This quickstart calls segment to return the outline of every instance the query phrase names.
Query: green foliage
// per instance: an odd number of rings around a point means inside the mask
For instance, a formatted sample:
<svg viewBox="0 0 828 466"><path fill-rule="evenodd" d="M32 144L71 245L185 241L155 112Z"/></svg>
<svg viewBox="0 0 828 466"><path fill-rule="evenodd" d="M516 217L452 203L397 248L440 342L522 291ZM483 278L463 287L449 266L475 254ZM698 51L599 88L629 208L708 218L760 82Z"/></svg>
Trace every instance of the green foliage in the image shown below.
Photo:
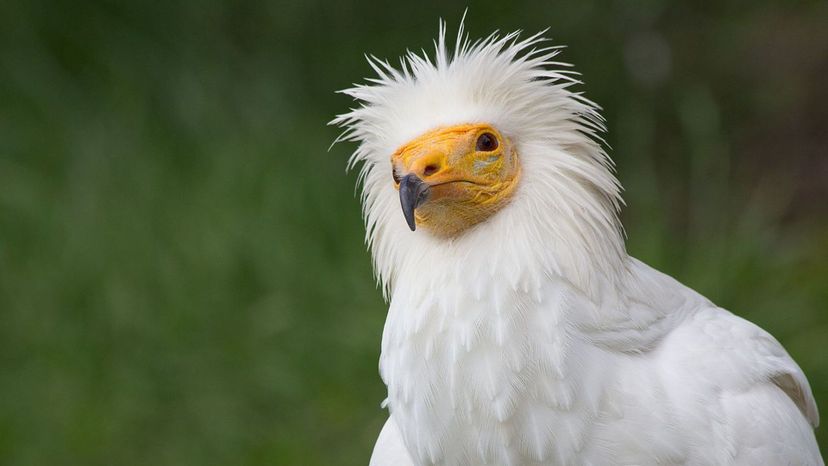
<svg viewBox="0 0 828 466"><path fill-rule="evenodd" d="M120 465L365 464L385 414L378 408L385 392L376 370L385 307L373 280L353 186L356 175L344 173L348 144L327 148L338 132L324 124L352 103L334 92L371 73L361 53L393 58L407 49L430 48L440 16L456 27L466 3L307 3L190 2L2 2L0 11L0 464ZM709 4L650 0L643 2L472 3L467 23L473 35L520 28L531 32L549 26L554 40L571 45L563 55L583 72L588 96L606 108L614 154L629 206L625 212L630 252L773 332L808 373L818 401L828 404L828 313L828 234L825 159L828 95L825 91L828 7L822 2Z"/></svg>

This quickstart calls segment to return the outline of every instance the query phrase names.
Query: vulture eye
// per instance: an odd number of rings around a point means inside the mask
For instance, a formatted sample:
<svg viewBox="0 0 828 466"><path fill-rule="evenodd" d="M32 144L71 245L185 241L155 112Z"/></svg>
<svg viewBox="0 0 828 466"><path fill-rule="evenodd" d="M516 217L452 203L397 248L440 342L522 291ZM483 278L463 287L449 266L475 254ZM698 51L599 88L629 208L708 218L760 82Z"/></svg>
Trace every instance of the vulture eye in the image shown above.
<svg viewBox="0 0 828 466"><path fill-rule="evenodd" d="M484 133L480 135L476 143L476 151L489 152L493 151L498 148L498 141L496 137L490 133Z"/></svg>
<svg viewBox="0 0 828 466"><path fill-rule="evenodd" d="M399 184L401 182L401 178L398 174L396 168L392 168L392 177L395 184Z"/></svg>

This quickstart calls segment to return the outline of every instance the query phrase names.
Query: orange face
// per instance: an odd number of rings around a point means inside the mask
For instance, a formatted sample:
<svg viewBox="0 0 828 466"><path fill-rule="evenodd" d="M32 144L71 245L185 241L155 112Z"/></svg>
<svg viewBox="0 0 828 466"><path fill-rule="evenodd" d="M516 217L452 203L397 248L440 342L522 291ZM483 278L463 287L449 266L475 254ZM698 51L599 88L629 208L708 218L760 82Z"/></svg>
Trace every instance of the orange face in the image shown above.
<svg viewBox="0 0 828 466"><path fill-rule="evenodd" d="M487 219L505 205L514 193L520 173L517 153L511 143L494 128L486 124L464 124L432 130L418 137L399 148L392 156L393 176L395 185L399 191L404 214L412 230L421 225L439 236L454 236L468 228Z"/></svg>

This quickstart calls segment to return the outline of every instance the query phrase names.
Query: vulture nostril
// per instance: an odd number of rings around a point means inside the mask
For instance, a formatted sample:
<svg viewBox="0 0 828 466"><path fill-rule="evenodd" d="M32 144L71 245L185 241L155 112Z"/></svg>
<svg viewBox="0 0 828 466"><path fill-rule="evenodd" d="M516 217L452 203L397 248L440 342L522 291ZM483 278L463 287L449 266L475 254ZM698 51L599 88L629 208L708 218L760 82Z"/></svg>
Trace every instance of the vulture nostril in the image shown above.
<svg viewBox="0 0 828 466"><path fill-rule="evenodd" d="M438 166L433 164L429 164L424 168L423 175L425 176L429 176L435 173L439 170Z"/></svg>

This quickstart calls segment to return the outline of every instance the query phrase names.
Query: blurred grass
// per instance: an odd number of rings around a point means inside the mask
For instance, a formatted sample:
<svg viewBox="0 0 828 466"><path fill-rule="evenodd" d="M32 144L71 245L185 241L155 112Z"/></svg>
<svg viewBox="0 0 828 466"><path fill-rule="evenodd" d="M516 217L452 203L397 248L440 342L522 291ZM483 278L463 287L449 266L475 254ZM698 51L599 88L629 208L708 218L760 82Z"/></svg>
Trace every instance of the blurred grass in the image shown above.
<svg viewBox="0 0 828 466"><path fill-rule="evenodd" d="M427 3L203 2L0 2L0 463L5 465L94 464L365 464L385 414L377 407L385 392L376 370L385 307L373 283L351 176L343 172L349 146L327 148L338 132L324 124L351 103L333 92L369 74L362 52L394 58L408 48L429 47L441 15L455 26L466 4ZM825 2L731 2L715 5L649 0L645 2L473 3L467 21L473 35L520 28L532 31L550 26L553 39L571 45L564 55L585 75L587 95L606 108L609 136L629 206L625 213L631 253L688 283L718 303L764 326L782 341L808 374L819 403L828 403L828 313L828 210L824 201L828 190L828 93L822 81L828 69L828 9ZM828 440L823 427L817 431L823 446Z"/></svg>

